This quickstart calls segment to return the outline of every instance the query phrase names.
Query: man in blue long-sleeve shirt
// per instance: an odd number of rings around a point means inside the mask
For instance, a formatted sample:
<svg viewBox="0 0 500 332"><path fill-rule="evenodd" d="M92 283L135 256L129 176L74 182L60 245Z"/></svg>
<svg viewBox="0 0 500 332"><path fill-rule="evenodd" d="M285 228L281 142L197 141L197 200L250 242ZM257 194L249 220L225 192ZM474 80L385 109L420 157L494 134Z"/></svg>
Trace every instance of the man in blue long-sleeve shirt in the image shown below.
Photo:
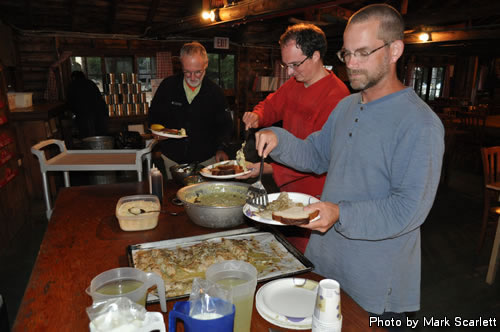
<svg viewBox="0 0 500 332"><path fill-rule="evenodd" d="M337 280L345 291L366 310L381 317L401 317L400 313L418 310L420 305L420 271L421 267L420 228L432 206L439 181L444 147L444 130L440 120L412 89L406 87L397 79L396 64L404 50L403 35L404 24L399 13L389 5L370 5L355 13L350 19L344 33L344 45L338 56L345 63L352 88L361 91L341 100L321 130L310 135L304 140L297 139L281 128L273 128L256 133L258 154L271 155L275 160L303 172L328 173L320 203L314 204L305 209L319 209L321 218L305 227L314 230L305 254L315 263L317 273Z"/></svg>

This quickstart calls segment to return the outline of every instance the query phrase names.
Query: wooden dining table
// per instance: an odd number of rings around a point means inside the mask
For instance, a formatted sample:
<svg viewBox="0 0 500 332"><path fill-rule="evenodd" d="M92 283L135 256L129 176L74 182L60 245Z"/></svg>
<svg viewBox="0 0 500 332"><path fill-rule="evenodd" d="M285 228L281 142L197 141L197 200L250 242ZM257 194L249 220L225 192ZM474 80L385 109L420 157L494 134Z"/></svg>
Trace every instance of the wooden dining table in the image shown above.
<svg viewBox="0 0 500 332"><path fill-rule="evenodd" d="M28 284L13 327L11 331L89 331L89 319L85 309L92 305L92 298L84 292L94 277L104 271L115 268L129 266L129 262L126 250L129 245L206 234L220 231L195 225L186 215L182 206L173 205L171 201L179 187L172 182L166 183L163 204L163 208L181 215L160 214L158 226L151 230L130 232L122 231L115 216L116 202L123 196L148 193L147 182L134 182L100 185L62 188L57 197L54 210L45 234ZM342 331L382 331L385 329L369 328L369 315L342 290L341 298L343 321ZM251 331L268 331L269 327L277 328L282 331L293 331L288 329L276 326L263 319L257 311L254 303ZM324 278L312 271L298 276L318 281ZM147 310L160 312L160 304L147 304ZM177 300L169 300L167 306L169 312ZM163 313L164 319L168 331L168 313ZM250 226L255 226L251 220L247 220ZM180 322L178 330L183 330Z"/></svg>

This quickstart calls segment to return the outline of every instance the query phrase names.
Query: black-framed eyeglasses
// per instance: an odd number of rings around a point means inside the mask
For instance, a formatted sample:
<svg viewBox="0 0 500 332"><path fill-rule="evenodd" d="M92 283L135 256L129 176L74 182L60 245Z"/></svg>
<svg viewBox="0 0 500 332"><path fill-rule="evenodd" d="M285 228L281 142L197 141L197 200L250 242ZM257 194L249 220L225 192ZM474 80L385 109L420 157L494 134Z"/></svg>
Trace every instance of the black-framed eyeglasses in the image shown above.
<svg viewBox="0 0 500 332"><path fill-rule="evenodd" d="M199 77L206 71L204 70L199 70L201 71L196 71L192 72L188 71L183 71L183 74L187 77L191 77L193 75L197 77Z"/></svg>
<svg viewBox="0 0 500 332"><path fill-rule="evenodd" d="M307 56L305 59L298 63L289 63L291 64L280 63L281 67L283 68L295 70L300 66L307 60L311 58L311 56Z"/></svg>
<svg viewBox="0 0 500 332"><path fill-rule="evenodd" d="M354 56L359 62L363 62L367 61L369 56L374 53L383 48L391 44L393 42L386 42L386 43L379 47L374 49L371 51L357 50L354 52L349 52L345 50L344 49L340 50L336 53L340 61L344 63L349 61L352 56Z"/></svg>

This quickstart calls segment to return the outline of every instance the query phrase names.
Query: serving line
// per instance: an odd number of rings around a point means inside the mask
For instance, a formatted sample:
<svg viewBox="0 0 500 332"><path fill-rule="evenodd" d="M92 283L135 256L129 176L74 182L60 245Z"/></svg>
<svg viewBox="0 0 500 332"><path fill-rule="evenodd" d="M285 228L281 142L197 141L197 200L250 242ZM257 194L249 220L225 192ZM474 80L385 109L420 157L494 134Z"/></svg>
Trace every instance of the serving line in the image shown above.
<svg viewBox="0 0 500 332"><path fill-rule="evenodd" d="M133 232L125 232L121 230L115 216L115 207L120 197L148 193L147 182L132 182L94 186L84 186L61 188L36 261L13 327L11 331L50 331L55 328L59 331L88 331L89 319L85 310L93 301L84 291L95 276L102 272L113 268L129 266L126 248L130 245L214 233L213 229L203 228L192 223L185 213L175 217L160 213L158 226L152 230ZM341 292L343 323L343 331L368 331L377 329L368 327L368 314L346 294ZM254 303L251 331L260 332L276 326L262 318L256 309ZM162 208L178 212L183 211L182 207L172 205L167 198L172 197L179 188L175 183L168 181ZM296 277L319 281L324 277L309 271ZM147 305L147 310L160 312L159 304ZM172 300L167 303L168 310L172 310L174 303L178 300ZM168 324L168 312L164 316L164 322ZM289 329L279 328L284 331L294 331Z"/></svg>

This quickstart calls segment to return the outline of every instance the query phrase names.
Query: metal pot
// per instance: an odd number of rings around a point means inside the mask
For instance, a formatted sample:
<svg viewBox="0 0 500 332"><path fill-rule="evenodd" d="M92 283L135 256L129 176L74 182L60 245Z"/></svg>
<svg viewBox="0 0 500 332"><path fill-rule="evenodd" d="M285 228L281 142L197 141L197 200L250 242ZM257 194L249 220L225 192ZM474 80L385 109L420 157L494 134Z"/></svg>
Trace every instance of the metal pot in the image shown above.
<svg viewBox="0 0 500 332"><path fill-rule="evenodd" d="M196 196L218 192L233 192L245 196L249 186L249 184L237 182L223 182L213 181L211 182L204 182L187 186L180 189L177 193L177 198L183 202L187 214L194 223L200 226L211 228L227 228L241 225L244 221L244 216L242 210L244 203L236 206L214 206L204 205L196 203L191 203Z"/></svg>

